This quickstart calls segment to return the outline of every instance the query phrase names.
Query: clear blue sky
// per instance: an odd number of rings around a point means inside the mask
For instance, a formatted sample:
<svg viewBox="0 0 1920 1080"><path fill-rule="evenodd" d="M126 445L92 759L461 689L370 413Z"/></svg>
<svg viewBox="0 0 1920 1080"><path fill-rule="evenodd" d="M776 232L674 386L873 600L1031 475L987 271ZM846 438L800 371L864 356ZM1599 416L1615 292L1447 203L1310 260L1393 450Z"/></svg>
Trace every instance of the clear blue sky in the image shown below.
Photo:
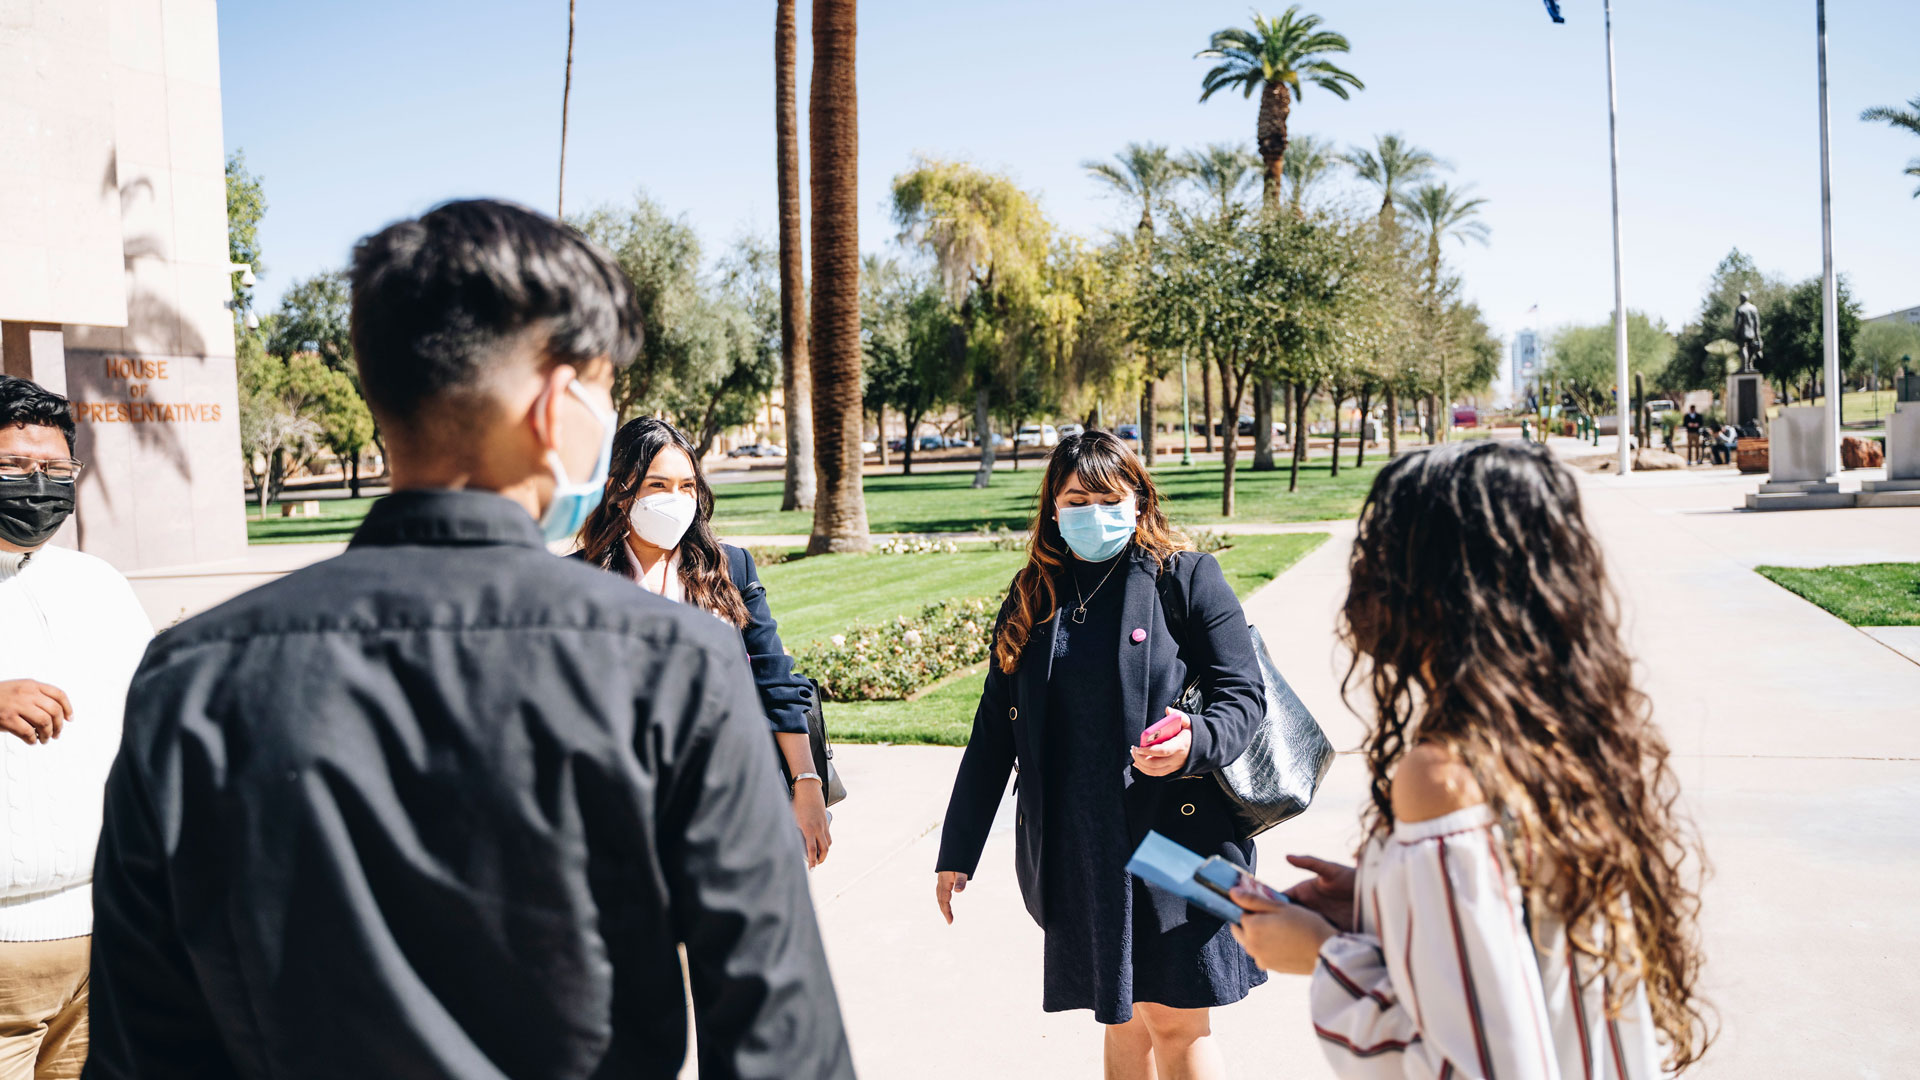
<svg viewBox="0 0 1920 1080"><path fill-rule="evenodd" d="M230 0L220 6L226 140L267 183L263 298L269 306L292 279L342 265L356 237L449 197L494 194L553 209L567 0L266 4ZM1183 146L1252 138L1256 104L1236 96L1197 103L1204 62L1191 59L1212 30L1247 20L1241 0L991 0L938 4L867 0L860 30L862 245L871 251L892 247L887 184L920 151L1010 171L1064 228L1094 236L1133 217L1085 176L1078 163L1141 139ZM1345 65L1368 83L1349 103L1312 90L1294 110L1294 128L1353 144L1394 129L1447 158L1488 202L1491 246L1448 251L1498 331L1605 319L1612 307L1603 36L1599 0L1562 0L1568 23L1553 26L1538 0L1316 0L1308 5L1354 43ZM1616 10L1627 300L1677 326L1694 312L1711 267L1736 244L1772 271L1800 279L1820 272L1814 0L1617 0ZM741 232L775 230L770 2L647 3L579 0L567 206L626 201L640 187L697 226L711 254ZM1835 257L1870 315L1920 303L1920 202L1902 171L1920 140L1856 118L1862 108L1920 95L1920 5L1910 0L1851 0L1830 5ZM809 5L802 2L800 77L804 113Z"/></svg>

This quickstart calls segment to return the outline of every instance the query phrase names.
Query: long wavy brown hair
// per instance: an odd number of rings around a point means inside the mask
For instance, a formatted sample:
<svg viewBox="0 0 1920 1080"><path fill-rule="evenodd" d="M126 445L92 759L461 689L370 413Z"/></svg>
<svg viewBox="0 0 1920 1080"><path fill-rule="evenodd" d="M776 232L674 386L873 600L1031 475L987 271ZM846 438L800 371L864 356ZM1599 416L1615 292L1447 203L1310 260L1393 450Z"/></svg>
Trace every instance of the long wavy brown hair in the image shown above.
<svg viewBox="0 0 1920 1080"><path fill-rule="evenodd" d="M1069 481L1076 478L1089 493L1101 494L1132 490L1139 511L1132 545L1165 568L1175 552L1192 548L1191 542L1169 524L1159 503L1159 493L1141 460L1115 436L1105 431L1094 430L1062 439L1049 456L1028 543L1028 562L1015 575L1010 590L1007 618L994 643L994 658L1004 673L1014 673L1034 627L1053 617L1058 603L1053 577L1074 557L1060 533L1055 514L1055 501Z"/></svg>
<svg viewBox="0 0 1920 1080"><path fill-rule="evenodd" d="M629 515L649 467L659 452L670 447L683 451L692 465L696 486L697 514L677 547L680 558L679 574L688 603L709 610L739 628L751 621L737 586L731 581L728 562L711 527L713 496L692 444L670 423L650 416L628 422L616 433L604 496L581 529L582 556L589 562L624 576L637 577L628 551Z"/></svg>
<svg viewBox="0 0 1920 1080"><path fill-rule="evenodd" d="M1703 962L1697 934L1698 876L1705 872L1704 854L1677 812L1678 789L1665 744L1621 642L1618 607L1571 474L1543 447L1510 442L1452 444L1398 458L1380 471L1360 515L1340 633L1355 657L1344 686L1365 680L1378 716L1365 748L1372 776L1368 828L1379 836L1394 824L1390 776L1412 743L1445 745L1470 767L1507 831L1515 871L1527 893L1562 917L1572 948L1598 962L1612 1016L1637 984L1644 983L1655 1023L1670 1042L1670 1068L1683 1069L1699 1059L1714 1036L1696 988Z"/></svg>

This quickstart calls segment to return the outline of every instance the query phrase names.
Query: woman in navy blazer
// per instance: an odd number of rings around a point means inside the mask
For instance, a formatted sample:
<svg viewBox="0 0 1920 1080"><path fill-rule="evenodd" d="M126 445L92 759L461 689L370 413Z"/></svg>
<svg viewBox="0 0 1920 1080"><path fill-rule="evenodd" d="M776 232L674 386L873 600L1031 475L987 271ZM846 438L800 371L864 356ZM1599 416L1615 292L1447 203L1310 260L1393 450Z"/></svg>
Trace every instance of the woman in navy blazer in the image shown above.
<svg viewBox="0 0 1920 1080"><path fill-rule="evenodd" d="M1254 846L1239 839L1232 808L1210 774L1241 756L1266 710L1262 683L1244 613L1213 557L1195 552L1165 521L1152 480L1135 455L1109 433L1094 431L1064 439L1053 452L1044 478L1026 566L1016 575L995 627L992 661L946 815L938 860L937 903L950 923L952 898L974 874L1011 770L1016 770L1015 870L1028 910L1045 931L1043 1006L1048 1012L1090 1008L1106 1029L1107 1076L1210 1076L1224 1076L1224 1065L1210 1037L1209 1007L1235 1002L1265 979L1220 922L1126 874L1124 863L1148 830L1156 830L1192 849L1254 867ZM1187 729L1148 750L1137 746L1144 730L1168 716L1182 717ZM1197 681L1205 704L1197 714L1183 717L1172 706Z"/></svg>
<svg viewBox="0 0 1920 1080"><path fill-rule="evenodd" d="M623 426L616 434L605 496L582 528L580 558L633 580L650 591L676 601L700 607L739 628L765 712L790 780L794 813L805 842L809 867L824 861L831 843L822 777L815 773L808 733L808 713L812 703L812 684L794 672L792 657L786 653L751 556L741 548L718 542L710 527L714 499L689 441L668 422L645 416Z"/></svg>

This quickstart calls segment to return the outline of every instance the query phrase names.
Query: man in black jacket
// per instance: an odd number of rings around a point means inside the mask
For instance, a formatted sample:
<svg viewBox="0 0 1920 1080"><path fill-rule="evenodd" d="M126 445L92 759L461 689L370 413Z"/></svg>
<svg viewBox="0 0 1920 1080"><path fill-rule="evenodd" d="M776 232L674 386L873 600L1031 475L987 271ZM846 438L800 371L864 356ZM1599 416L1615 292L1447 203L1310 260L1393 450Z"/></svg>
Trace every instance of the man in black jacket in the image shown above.
<svg viewBox="0 0 1920 1080"><path fill-rule="evenodd" d="M703 1078L853 1076L809 896L802 858L737 634L720 622L545 549L585 517L607 472L614 370L637 350L641 330L630 284L603 252L551 220L505 203L454 202L361 241L353 254L353 341L365 394L386 435L396 493L375 506L346 554L290 575L165 633L149 651L131 688L123 745L109 781L97 866L90 1078L557 1078L675 1076L686 1052L686 1007L677 946L685 945Z"/></svg>

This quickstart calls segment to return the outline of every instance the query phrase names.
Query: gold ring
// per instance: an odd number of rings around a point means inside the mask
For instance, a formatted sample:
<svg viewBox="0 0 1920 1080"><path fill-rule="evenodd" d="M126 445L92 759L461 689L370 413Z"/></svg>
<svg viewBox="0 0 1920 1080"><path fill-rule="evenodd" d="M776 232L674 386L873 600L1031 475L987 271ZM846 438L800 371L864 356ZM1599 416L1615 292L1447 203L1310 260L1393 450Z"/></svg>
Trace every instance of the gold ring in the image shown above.
<svg viewBox="0 0 1920 1080"><path fill-rule="evenodd" d="M1181 813L1185 816L1192 816L1195 812L1195 805L1191 803L1185 803L1181 809Z"/></svg>

